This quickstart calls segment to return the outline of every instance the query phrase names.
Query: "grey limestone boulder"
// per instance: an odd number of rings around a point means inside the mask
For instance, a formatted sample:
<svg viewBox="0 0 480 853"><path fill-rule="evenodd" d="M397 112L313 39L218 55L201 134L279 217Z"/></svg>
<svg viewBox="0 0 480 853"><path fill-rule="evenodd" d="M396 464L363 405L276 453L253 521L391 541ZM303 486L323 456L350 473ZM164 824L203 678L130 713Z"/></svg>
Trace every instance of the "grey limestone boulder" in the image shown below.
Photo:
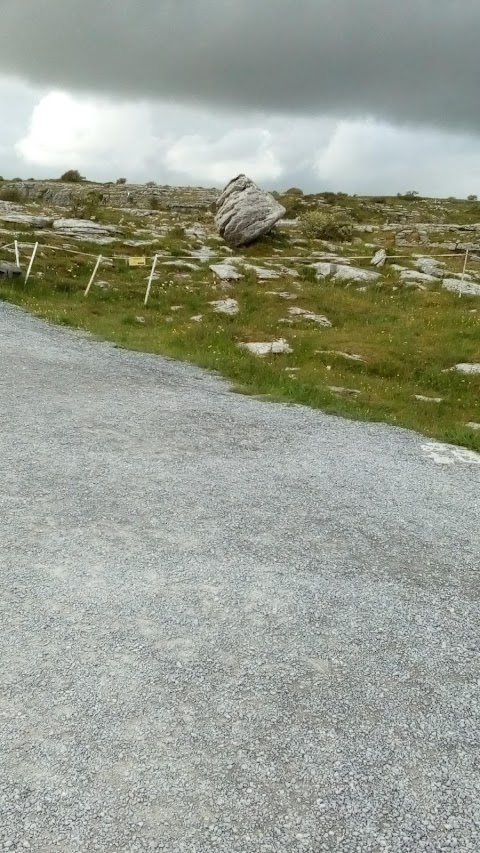
<svg viewBox="0 0 480 853"><path fill-rule="evenodd" d="M252 181L244 175L240 175L231 181L226 187L217 202L217 212L215 220L220 236L226 240L231 246L238 247L251 243L268 233L276 223L285 216L286 210L269 194L263 191Z"/></svg>

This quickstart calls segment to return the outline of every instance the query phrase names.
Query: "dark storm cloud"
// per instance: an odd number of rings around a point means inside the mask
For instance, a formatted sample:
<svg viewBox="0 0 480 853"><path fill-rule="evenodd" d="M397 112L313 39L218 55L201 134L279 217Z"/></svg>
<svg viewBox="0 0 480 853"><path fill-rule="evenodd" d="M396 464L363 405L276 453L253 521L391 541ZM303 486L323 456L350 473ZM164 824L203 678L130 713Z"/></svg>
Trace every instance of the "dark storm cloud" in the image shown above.
<svg viewBox="0 0 480 853"><path fill-rule="evenodd" d="M480 28L480 3L476 0L3 0L0 37L0 71L16 74L33 83L109 94L124 98L167 98L244 109L380 117L387 120L475 130L480 129L478 39Z"/></svg>

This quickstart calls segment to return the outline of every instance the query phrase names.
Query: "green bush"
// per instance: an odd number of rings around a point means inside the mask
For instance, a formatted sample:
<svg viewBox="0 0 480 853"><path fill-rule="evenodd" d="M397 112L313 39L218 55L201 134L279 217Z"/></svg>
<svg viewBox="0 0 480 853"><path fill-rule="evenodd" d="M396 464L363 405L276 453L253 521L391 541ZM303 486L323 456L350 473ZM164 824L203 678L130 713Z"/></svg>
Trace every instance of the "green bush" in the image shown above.
<svg viewBox="0 0 480 853"><path fill-rule="evenodd" d="M7 187L0 191L0 200L4 201L17 203L21 201L21 196L19 190L13 187Z"/></svg>
<svg viewBox="0 0 480 853"><path fill-rule="evenodd" d="M78 170L69 170L61 176L60 180L64 182L79 183L84 181L87 179L83 176L82 176Z"/></svg>
<svg viewBox="0 0 480 853"><path fill-rule="evenodd" d="M342 242L351 240L354 233L354 224L341 212L337 212L330 210L314 210L306 213L302 216L303 230L306 236L312 239L317 239Z"/></svg>

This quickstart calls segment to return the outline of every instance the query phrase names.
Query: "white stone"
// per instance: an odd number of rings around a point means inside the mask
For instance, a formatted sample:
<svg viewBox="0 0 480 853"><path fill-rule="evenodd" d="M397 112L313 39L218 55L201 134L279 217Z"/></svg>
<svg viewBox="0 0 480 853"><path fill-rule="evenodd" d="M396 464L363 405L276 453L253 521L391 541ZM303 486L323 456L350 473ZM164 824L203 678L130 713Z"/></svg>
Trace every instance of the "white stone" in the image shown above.
<svg viewBox="0 0 480 853"><path fill-rule="evenodd" d="M359 363L366 363L366 360L362 357L360 355L348 353L340 351L330 350L316 350L315 353L318 354L326 354L338 356L345 358L345 359Z"/></svg>
<svg viewBox="0 0 480 853"><path fill-rule="evenodd" d="M216 264L210 266L210 268L217 277L223 281L234 281L242 279L243 277L240 273L232 264L228 262Z"/></svg>
<svg viewBox="0 0 480 853"><path fill-rule="evenodd" d="M254 265L246 263L242 264L245 268L254 272L259 280L266 280L275 279L279 278L279 272L275 270L268 268Z"/></svg>
<svg viewBox="0 0 480 853"><path fill-rule="evenodd" d="M53 224L53 217L50 217L31 215L11 210L0 211L0 220L21 225L24 225L40 229L51 228Z"/></svg>
<svg viewBox="0 0 480 853"><path fill-rule="evenodd" d="M331 327L332 323L323 315L316 314L313 312L299 308L300 307L293 306L288 309L288 313L293 317L297 316L301 318L315 323L324 327Z"/></svg>
<svg viewBox="0 0 480 853"><path fill-rule="evenodd" d="M469 281L462 281L455 279L444 279L442 283L442 287L447 290L464 295L480 296L480 285Z"/></svg>
<svg viewBox="0 0 480 853"><path fill-rule="evenodd" d="M346 388L341 386L327 386L331 392L344 396L357 396L361 393L359 390Z"/></svg>
<svg viewBox="0 0 480 853"><path fill-rule="evenodd" d="M445 263L441 262L434 258L421 256L415 260L415 266L422 272L428 275L440 278L444 275Z"/></svg>
<svg viewBox="0 0 480 853"><path fill-rule="evenodd" d="M277 354L290 353L293 351L285 339L279 339L272 342L252 342L239 344L239 346L246 349L254 355L262 357L271 354Z"/></svg>
<svg viewBox="0 0 480 853"><path fill-rule="evenodd" d="M239 305L236 299L228 298L227 299L215 301L211 301L209 304L213 306L216 313L223 313L232 316L238 314L239 310Z"/></svg>
<svg viewBox="0 0 480 853"><path fill-rule="evenodd" d="M285 291L265 291L265 295L279 296L281 298L285 300L296 300L298 297L298 295Z"/></svg>
<svg viewBox="0 0 480 853"><path fill-rule="evenodd" d="M473 422L469 422L465 425L471 429L476 430L474 431L480 430L480 423Z"/></svg>
<svg viewBox="0 0 480 853"><path fill-rule="evenodd" d="M415 270L405 269L400 272L400 277L401 281L417 281L427 283L433 283L438 281L438 278L432 275Z"/></svg>
<svg viewBox="0 0 480 853"><path fill-rule="evenodd" d="M387 253L385 249L379 249L371 260L371 265L378 267L383 267L387 259Z"/></svg>
<svg viewBox="0 0 480 853"><path fill-rule="evenodd" d="M381 278L380 274L376 272L363 269L363 268L354 267L344 264L336 265L336 269L334 271L334 279L339 281L344 280L363 281L374 282Z"/></svg>
<svg viewBox="0 0 480 853"><path fill-rule="evenodd" d="M264 192L252 181L244 175L240 175L229 183L225 188L217 202L217 213L215 220L219 233L230 245L237 247L251 243L268 233L276 223L285 216L286 210L269 194Z"/></svg>
<svg viewBox="0 0 480 853"><path fill-rule="evenodd" d="M183 269L191 271L197 271L202 268L197 264L186 261L180 260L175 260L173 261L168 261L162 262L162 266L175 268L178 269Z"/></svg>
<svg viewBox="0 0 480 853"><path fill-rule="evenodd" d="M436 397L432 397L421 395L414 395L415 399L419 401L426 402L441 403L443 400L443 398Z"/></svg>
<svg viewBox="0 0 480 853"><path fill-rule="evenodd" d="M334 270L334 265L329 262L317 262L310 265L315 271L317 278L324 278L332 274Z"/></svg>
<svg viewBox="0 0 480 853"><path fill-rule="evenodd" d="M480 374L480 363L459 363L449 370L460 372L466 374ZM443 372L448 372L447 370Z"/></svg>

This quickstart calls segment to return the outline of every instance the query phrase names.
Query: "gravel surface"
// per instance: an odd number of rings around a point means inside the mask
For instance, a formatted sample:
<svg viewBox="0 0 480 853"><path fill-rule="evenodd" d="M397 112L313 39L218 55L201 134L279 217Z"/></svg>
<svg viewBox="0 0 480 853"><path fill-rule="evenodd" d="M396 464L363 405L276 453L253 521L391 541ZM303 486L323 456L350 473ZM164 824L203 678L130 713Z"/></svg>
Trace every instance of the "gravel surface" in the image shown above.
<svg viewBox="0 0 480 853"><path fill-rule="evenodd" d="M351 422L299 407L268 404L230 393L225 383L189 365L126 351L47 324L0 304L1 548L0 851L70 852L165 851L169 853L270 853L476 851L480 850L478 561L480 458L466 454L445 465L422 436L388 427Z"/></svg>

